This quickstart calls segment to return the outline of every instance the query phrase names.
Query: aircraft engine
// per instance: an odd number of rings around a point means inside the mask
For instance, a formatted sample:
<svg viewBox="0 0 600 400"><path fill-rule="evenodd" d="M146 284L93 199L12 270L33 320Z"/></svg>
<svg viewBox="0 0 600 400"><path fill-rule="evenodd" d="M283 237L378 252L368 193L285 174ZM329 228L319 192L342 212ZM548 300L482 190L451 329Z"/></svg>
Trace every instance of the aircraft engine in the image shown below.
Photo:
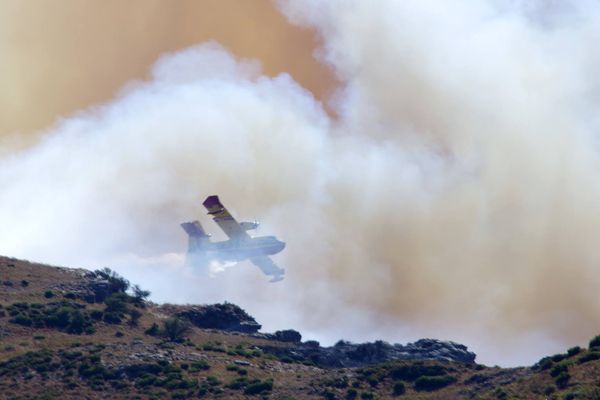
<svg viewBox="0 0 600 400"><path fill-rule="evenodd" d="M253 222L241 222L240 225L245 231L253 230L258 228L259 224L258 220Z"/></svg>

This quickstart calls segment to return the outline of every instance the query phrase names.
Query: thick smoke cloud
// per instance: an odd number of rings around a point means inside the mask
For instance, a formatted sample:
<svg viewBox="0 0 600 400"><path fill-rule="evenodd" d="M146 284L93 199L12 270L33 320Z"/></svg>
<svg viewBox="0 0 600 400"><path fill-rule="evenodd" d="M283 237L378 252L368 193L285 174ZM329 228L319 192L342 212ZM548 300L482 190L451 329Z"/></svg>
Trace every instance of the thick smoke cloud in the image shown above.
<svg viewBox="0 0 600 400"><path fill-rule="evenodd" d="M583 343L600 328L600 302L597 298L600 225L600 194L597 103L600 84L596 71L600 61L592 49L600 28L600 10L592 3L503 3L476 1L455 4L423 1L380 1L377 8L364 1L308 0L278 4L292 21L318 29L325 45L317 55L334 69L343 86L333 101L339 117L332 120L314 98L287 75L267 78L254 61L236 60L216 44L207 44L162 57L153 67L150 81L128 86L110 105L82 111L48 130L39 146L0 158L0 219L5 227L0 233L0 252L47 262L92 267L110 265L154 292L157 301L190 302L228 300L240 303L270 329L295 327L314 338L330 341L336 338L405 341L427 336L461 341L477 351L482 362L506 364L529 363L542 355ZM289 271L285 282L269 285L257 270L246 265L229 268L212 280L203 279L182 264L186 238L177 223L199 216L202 197L217 192L239 218L260 218L265 233L279 235L289 246L275 259ZM214 233L218 229L206 217L201 221Z"/></svg>

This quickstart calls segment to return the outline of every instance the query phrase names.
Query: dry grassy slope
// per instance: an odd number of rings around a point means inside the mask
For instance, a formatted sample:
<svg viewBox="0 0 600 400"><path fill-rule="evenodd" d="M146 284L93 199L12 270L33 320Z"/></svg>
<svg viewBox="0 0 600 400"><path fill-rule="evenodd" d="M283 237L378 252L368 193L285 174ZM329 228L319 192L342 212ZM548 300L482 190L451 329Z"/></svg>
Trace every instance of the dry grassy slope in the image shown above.
<svg viewBox="0 0 600 400"><path fill-rule="evenodd" d="M171 343L143 332L154 323L161 324L166 317L164 310L153 304L138 309L143 313L137 326L129 326L127 317L119 324L110 324L100 321L94 321L95 332L88 334L71 334L55 329L26 327L10 321L14 303L28 303L31 310L62 300L81 304L85 313L106 308L103 303L87 304L80 300L65 299L68 289L61 293L57 287L67 288L85 280L86 271L48 266L0 257L0 399L96 399L209 398L334 399L359 398L454 399L472 398L483 399L537 399L600 398L600 359L579 363L597 352L584 350L561 360L546 361L545 369L537 368L504 369L455 363L403 361L357 369L327 369L300 363L283 362L272 355L256 350L262 345L291 346L281 342L268 341L243 334L193 328L185 343ZM415 375L443 375L450 383L445 387L434 390L415 390ZM394 385L399 390L400 382L405 386L405 394L394 395ZM45 298L44 293L50 289L56 296Z"/></svg>

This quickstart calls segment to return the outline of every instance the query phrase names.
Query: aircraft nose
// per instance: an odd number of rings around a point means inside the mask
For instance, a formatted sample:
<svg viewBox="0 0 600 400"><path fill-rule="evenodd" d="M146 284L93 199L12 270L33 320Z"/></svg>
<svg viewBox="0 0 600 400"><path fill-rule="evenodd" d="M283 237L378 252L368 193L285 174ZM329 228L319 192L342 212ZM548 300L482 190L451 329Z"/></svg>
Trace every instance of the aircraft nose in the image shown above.
<svg viewBox="0 0 600 400"><path fill-rule="evenodd" d="M280 251L284 249L286 247L286 243L281 241L279 241L280 249L281 249Z"/></svg>

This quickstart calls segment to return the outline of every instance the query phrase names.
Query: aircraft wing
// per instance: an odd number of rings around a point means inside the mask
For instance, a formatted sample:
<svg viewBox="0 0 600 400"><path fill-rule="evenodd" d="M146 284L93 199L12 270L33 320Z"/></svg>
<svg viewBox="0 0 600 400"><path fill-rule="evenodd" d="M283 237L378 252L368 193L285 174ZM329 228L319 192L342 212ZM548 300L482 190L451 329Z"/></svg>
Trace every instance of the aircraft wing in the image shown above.
<svg viewBox="0 0 600 400"><path fill-rule="evenodd" d="M212 215L213 219L230 239L249 239L250 237L246 231L231 215L225 207L221 203L218 196L214 195L206 198L203 204L208 211L208 215Z"/></svg>
<svg viewBox="0 0 600 400"><path fill-rule="evenodd" d="M283 280L283 276L285 272L285 270L279 267L274 263L272 259L267 256L256 257L250 258L250 261L261 269L264 274L273 277L270 282L275 282Z"/></svg>

